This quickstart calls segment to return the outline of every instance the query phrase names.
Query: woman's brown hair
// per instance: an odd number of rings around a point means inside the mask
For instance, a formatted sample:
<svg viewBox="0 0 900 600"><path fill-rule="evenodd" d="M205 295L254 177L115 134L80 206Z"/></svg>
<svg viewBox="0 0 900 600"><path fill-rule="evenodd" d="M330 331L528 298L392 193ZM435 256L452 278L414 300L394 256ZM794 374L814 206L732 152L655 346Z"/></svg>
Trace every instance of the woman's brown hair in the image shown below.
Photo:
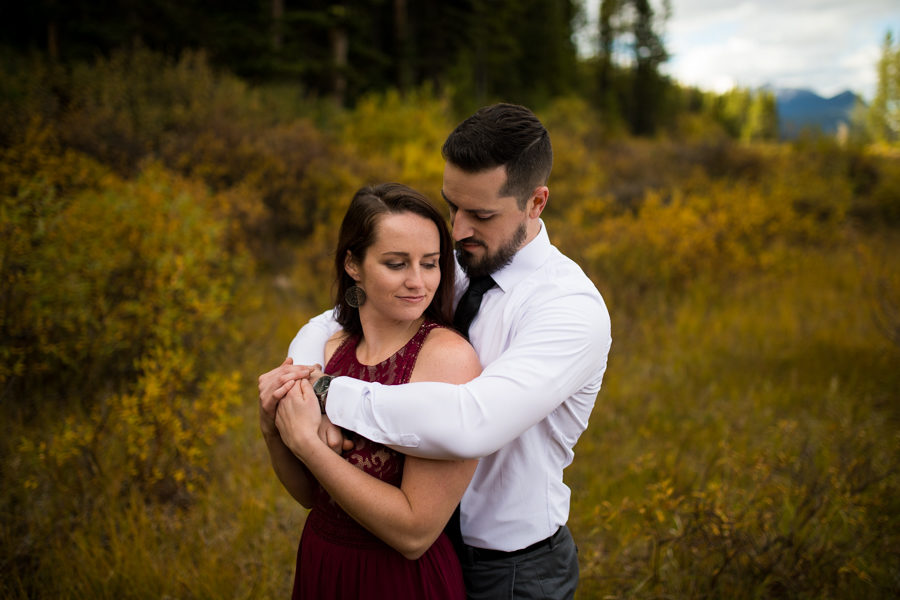
<svg viewBox="0 0 900 600"><path fill-rule="evenodd" d="M435 223L440 238L440 252L439 263L441 278L433 299L423 314L430 319L448 327L452 322L452 304L454 291L455 269L452 239L442 215L423 194L405 185L397 183L384 183L377 185L364 187L357 191L352 200L341 225L335 256L336 283L335 318L345 331L351 335L362 333L358 309L349 305L345 298L346 290L357 283L346 273L345 262L348 252L358 263L362 262L368 249L375 241L376 228L382 216L388 214L414 213Z"/></svg>

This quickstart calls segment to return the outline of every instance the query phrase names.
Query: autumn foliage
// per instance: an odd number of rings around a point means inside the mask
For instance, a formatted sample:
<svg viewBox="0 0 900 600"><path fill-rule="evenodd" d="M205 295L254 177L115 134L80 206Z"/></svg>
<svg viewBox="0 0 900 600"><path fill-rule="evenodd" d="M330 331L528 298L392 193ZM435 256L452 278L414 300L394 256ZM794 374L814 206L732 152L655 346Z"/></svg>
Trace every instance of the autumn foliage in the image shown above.
<svg viewBox="0 0 900 600"><path fill-rule="evenodd" d="M210 67L202 53L188 53L176 62L140 49L66 69L35 60L5 61L0 108L0 410L8 429L0 448L3 486L0 495L0 595L12 598L274 597L287 596L303 512L276 483L256 428L255 376L279 363L297 326L331 303L330 256L340 219L354 190L365 183L402 180L438 201L443 166L438 147L459 118L446 98L430 89L363 97L352 110L338 110L286 87L255 87ZM580 99L556 99L539 114L551 132L556 155L545 218L552 242L580 263L607 299L613 321L613 348L604 387L566 478L574 493L570 523L581 552L581 597L894 597L899 590L900 493L897 391L900 350L900 159L895 155L818 138L785 144L734 141L718 124L694 120L679 135L641 140L612 135L593 108Z"/></svg>

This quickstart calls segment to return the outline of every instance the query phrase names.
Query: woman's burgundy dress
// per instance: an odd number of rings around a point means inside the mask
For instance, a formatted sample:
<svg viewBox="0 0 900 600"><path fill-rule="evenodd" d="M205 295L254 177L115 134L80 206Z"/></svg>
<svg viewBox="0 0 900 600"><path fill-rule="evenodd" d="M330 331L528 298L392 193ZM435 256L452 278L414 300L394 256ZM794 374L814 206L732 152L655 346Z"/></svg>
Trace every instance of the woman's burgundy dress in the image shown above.
<svg viewBox="0 0 900 600"><path fill-rule="evenodd" d="M313 506L308 515L299 545L292 599L320 600L325 599L390 599L394 600L449 599L464 599L465 593L459 561L447 536L443 533L419 560L406 559L355 521L319 486L315 493ZM390 358L374 366L361 365L356 359L358 337L354 336L342 343L326 366L325 372L385 384L400 384L408 382L421 346L430 330L439 325L426 320L410 341ZM400 487L405 456L382 445L356 435L354 449L344 454L345 459L372 476Z"/></svg>

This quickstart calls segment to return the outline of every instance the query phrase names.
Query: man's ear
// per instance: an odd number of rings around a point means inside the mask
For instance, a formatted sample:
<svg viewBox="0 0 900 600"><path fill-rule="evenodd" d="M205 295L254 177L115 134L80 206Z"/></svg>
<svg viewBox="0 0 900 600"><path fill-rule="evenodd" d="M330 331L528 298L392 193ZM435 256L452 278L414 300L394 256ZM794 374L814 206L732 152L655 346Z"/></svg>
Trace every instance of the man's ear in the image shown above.
<svg viewBox="0 0 900 600"><path fill-rule="evenodd" d="M359 266L357 260L353 257L352 253L348 250L345 257L344 264L345 271L354 281L359 282L360 278L359 270Z"/></svg>
<svg viewBox="0 0 900 600"><path fill-rule="evenodd" d="M546 186L538 186L532 193L530 198L526 206L529 218L535 219L539 218L542 212L546 206L549 199L549 188Z"/></svg>

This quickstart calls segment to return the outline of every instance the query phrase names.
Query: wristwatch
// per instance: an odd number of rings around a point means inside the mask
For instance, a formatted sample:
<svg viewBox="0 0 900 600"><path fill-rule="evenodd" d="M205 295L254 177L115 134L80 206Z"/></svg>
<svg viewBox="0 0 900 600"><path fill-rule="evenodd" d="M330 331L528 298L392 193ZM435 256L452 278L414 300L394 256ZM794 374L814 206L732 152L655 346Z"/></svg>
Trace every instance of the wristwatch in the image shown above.
<svg viewBox="0 0 900 600"><path fill-rule="evenodd" d="M313 386L313 390L318 400L320 408L322 414L325 414L325 410L326 400L330 384L334 376L330 375L323 375L317 380Z"/></svg>

